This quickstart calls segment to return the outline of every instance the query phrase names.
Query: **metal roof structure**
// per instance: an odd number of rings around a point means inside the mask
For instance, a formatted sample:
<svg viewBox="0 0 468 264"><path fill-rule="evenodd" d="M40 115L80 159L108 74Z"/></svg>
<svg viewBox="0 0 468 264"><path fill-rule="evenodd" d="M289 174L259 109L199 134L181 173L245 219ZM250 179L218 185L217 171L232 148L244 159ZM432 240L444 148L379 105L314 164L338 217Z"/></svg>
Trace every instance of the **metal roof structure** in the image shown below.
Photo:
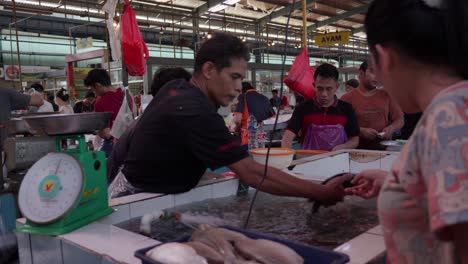
<svg viewBox="0 0 468 264"><path fill-rule="evenodd" d="M132 0L131 4L136 14L142 33L152 32L151 38L145 37L146 41L157 43L161 37L165 37L165 43L195 47L194 43L202 41L203 37L213 32L225 31L236 35L246 40L252 49L268 48L268 52L281 53L280 45L284 45L287 17L292 7L294 7L289 25L288 50L290 54L298 53L302 37L303 15L301 2L286 6L274 3L279 0L163 0ZM367 56L367 48L363 25L365 14L371 0L307 0L307 21L308 45L313 55L321 57L359 59ZM22 30L41 32L46 29L40 26L39 20L69 19L71 21L82 21L81 27L104 25L105 13L101 10L106 0L15 0L16 10L19 15L17 26ZM316 47L313 42L313 34L331 32L348 31L352 34L349 44L343 44L326 47ZM13 8L13 0L0 0L0 6L7 15ZM68 29L71 36L82 36L81 31ZM0 27L4 28L9 26L0 20Z"/></svg>

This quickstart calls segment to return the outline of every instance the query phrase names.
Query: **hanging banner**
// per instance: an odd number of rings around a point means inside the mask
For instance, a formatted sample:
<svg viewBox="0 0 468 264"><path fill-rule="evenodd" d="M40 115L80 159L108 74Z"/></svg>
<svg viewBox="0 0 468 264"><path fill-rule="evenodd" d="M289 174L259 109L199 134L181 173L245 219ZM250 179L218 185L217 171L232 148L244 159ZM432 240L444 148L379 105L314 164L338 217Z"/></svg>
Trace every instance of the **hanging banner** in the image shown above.
<svg viewBox="0 0 468 264"><path fill-rule="evenodd" d="M44 74L45 72L49 72L51 70L50 66L22 66L21 69L21 76L23 81L34 80L39 80L44 79ZM20 79L19 76L20 71L18 65L4 65L5 76L5 80L13 80L17 81Z"/></svg>
<svg viewBox="0 0 468 264"><path fill-rule="evenodd" d="M325 46L337 44L344 44L349 43L350 32L349 31L345 31L343 32L339 32L324 34L316 34L314 37L315 45L318 46Z"/></svg>

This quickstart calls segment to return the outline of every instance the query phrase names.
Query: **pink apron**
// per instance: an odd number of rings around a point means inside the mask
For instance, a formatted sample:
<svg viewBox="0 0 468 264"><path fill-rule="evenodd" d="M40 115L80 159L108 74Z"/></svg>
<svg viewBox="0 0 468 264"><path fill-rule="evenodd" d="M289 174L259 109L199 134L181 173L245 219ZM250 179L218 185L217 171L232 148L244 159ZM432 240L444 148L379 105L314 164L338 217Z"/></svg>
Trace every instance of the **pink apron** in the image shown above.
<svg viewBox="0 0 468 264"><path fill-rule="evenodd" d="M339 124L337 125L317 125L311 124L308 129L306 134L302 145L302 149L313 150L322 150L331 151L334 147L338 145L343 144L347 141L347 137L346 132L343 126Z"/></svg>

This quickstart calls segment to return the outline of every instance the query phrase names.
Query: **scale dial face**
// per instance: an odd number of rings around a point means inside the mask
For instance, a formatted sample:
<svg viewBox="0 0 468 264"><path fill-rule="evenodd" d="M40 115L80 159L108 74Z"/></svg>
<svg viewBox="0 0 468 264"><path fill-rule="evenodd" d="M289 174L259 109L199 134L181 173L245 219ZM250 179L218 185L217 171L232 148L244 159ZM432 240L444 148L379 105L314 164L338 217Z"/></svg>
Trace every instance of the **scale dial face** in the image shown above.
<svg viewBox="0 0 468 264"><path fill-rule="evenodd" d="M62 217L71 209L75 206L81 196L84 180L82 168L77 159L65 153L49 153L34 164L29 170L25 176L20 187L19 194L19 206L22 213L27 219L35 223L42 224L50 223Z"/></svg>

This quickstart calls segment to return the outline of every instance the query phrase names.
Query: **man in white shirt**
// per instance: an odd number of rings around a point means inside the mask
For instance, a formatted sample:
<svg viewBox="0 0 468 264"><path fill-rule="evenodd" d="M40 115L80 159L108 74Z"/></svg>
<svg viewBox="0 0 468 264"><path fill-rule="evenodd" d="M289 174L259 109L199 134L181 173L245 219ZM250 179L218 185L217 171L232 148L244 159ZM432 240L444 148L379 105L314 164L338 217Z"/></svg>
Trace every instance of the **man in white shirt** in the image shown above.
<svg viewBox="0 0 468 264"><path fill-rule="evenodd" d="M43 105L37 108L37 112L55 112L51 103L46 100L48 99L44 97L44 89L42 85L38 83L35 83L31 85L31 89L34 89L36 92L41 94L43 101Z"/></svg>

